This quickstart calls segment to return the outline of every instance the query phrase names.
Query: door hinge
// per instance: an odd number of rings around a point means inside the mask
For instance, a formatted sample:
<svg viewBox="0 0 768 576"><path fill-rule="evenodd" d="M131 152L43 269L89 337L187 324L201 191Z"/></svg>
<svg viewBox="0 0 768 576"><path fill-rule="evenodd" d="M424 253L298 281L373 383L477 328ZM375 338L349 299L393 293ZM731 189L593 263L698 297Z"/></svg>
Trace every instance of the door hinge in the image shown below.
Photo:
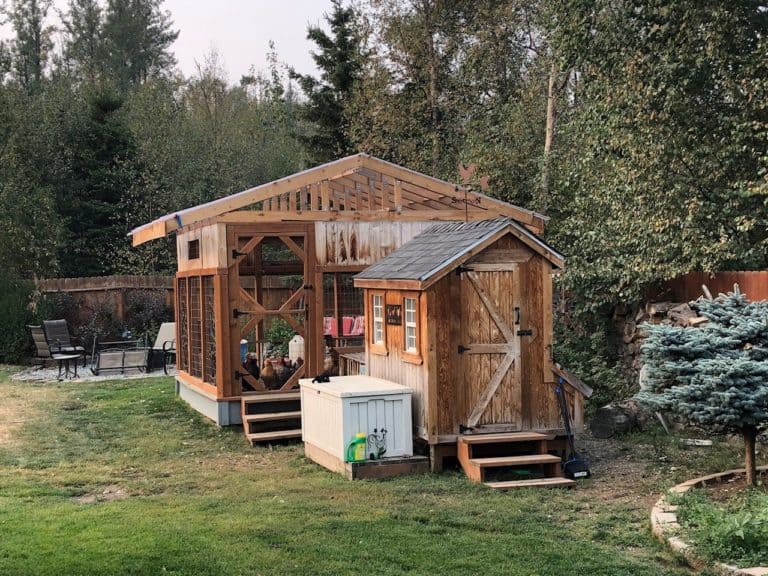
<svg viewBox="0 0 768 576"><path fill-rule="evenodd" d="M518 336L531 336L534 334L533 333L532 329L526 329L522 330L518 330L517 333Z"/></svg>
<svg viewBox="0 0 768 576"><path fill-rule="evenodd" d="M305 290L311 290L313 289L313 285L311 284L304 284L302 288Z"/></svg>
<svg viewBox="0 0 768 576"><path fill-rule="evenodd" d="M237 251L239 250L233 249L232 249L232 259L236 259L239 257L248 255L245 253Z"/></svg>
<svg viewBox="0 0 768 576"><path fill-rule="evenodd" d="M459 345L458 348L458 352L459 354L463 354L465 352L470 351L470 348L466 347L462 346L464 345Z"/></svg>
<svg viewBox="0 0 768 576"><path fill-rule="evenodd" d="M475 269L460 265L455 270L455 274L458 276L465 272L471 272Z"/></svg>

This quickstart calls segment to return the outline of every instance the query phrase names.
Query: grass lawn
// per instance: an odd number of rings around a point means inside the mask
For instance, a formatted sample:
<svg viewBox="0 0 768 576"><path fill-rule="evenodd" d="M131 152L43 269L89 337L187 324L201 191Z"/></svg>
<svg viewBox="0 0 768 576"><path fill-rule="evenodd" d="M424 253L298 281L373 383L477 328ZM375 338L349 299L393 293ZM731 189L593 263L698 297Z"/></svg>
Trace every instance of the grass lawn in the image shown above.
<svg viewBox="0 0 768 576"><path fill-rule="evenodd" d="M502 493L471 484L458 472L390 480L350 482L305 460L300 445L250 448L239 430L215 428L174 396L172 378L83 383L33 384L10 381L11 367L0 372L0 575L186 574L329 574L591 575L674 575L690 573L650 537L648 516L650 504L662 489L695 473L736 465L739 458L728 447L686 452L663 436L632 437L610 445L590 445L596 477L573 491L536 490Z"/></svg>

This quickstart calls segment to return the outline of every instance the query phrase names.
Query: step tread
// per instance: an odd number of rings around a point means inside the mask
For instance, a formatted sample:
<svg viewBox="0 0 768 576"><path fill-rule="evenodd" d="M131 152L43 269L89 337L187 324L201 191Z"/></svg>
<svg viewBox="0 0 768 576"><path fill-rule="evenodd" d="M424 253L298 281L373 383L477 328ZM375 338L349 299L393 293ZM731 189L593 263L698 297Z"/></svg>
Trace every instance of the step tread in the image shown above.
<svg viewBox="0 0 768 576"><path fill-rule="evenodd" d="M245 436L251 443L294 438L300 438L302 433L301 429L287 429L289 430L284 430L268 432L252 433L247 433Z"/></svg>
<svg viewBox="0 0 768 576"><path fill-rule="evenodd" d="M561 477L551 477L547 478L522 480L491 482L486 482L485 485L495 489L505 490L510 489L530 487L572 487L576 485L576 481Z"/></svg>
<svg viewBox="0 0 768 576"><path fill-rule="evenodd" d="M532 455L506 456L498 457L472 458L468 461L472 464L481 467L497 467L535 464L558 463L562 460L558 456L547 454L534 454Z"/></svg>
<svg viewBox="0 0 768 576"><path fill-rule="evenodd" d="M466 435L459 436L458 440L467 444L500 443L523 442L547 440L551 440L555 438L555 434L546 434L535 432L512 432L510 433L496 433L488 434Z"/></svg>
<svg viewBox="0 0 768 576"><path fill-rule="evenodd" d="M301 418L301 410L298 411L292 411L256 414L248 414L244 416L244 422L260 422L282 420Z"/></svg>
<svg viewBox="0 0 768 576"><path fill-rule="evenodd" d="M240 397L243 404L248 404L283 401L300 401L300 391L289 391L264 393L244 394Z"/></svg>

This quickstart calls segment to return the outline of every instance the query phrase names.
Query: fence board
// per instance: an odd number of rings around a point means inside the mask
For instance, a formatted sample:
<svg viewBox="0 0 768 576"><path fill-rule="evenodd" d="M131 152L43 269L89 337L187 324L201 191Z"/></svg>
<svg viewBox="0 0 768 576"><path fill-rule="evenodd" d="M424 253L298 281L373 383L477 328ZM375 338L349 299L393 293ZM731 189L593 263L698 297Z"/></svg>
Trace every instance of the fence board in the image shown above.
<svg viewBox="0 0 768 576"><path fill-rule="evenodd" d="M733 290L734 284L738 284L741 291L752 301L761 300L768 300L768 270L761 271L737 271L719 272L712 274L701 272L692 272L666 283L666 287L669 294L669 299L679 302L687 302L702 296L702 285L706 285L714 296L720 293L725 293Z"/></svg>

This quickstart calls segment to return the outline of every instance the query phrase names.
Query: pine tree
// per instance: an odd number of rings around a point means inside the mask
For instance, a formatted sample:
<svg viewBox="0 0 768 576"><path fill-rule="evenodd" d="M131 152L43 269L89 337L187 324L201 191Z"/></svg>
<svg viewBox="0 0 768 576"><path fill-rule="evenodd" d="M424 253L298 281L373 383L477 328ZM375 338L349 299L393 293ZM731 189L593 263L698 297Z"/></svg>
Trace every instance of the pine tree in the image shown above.
<svg viewBox="0 0 768 576"><path fill-rule="evenodd" d="M51 28L45 26L45 20L53 0L14 0L9 15L11 23L15 36L10 45L10 54L14 76L20 85L29 93L38 92L43 79L49 53L53 45L51 39Z"/></svg>
<svg viewBox="0 0 768 576"><path fill-rule="evenodd" d="M97 0L70 0L68 12L62 19L66 34L64 42L64 58L66 63L72 70L75 76L94 84L103 72L103 59L104 55L103 38L103 17L101 8Z"/></svg>
<svg viewBox="0 0 768 576"><path fill-rule="evenodd" d="M176 62L170 48L180 32L173 30L169 12L162 12L160 8L162 0L108 0L104 18L103 30L104 42L104 63L112 79L124 90L141 83L149 77L162 75L170 70Z"/></svg>
<svg viewBox="0 0 768 576"><path fill-rule="evenodd" d="M359 77L362 65L361 40L355 29L355 13L352 7L344 8L341 0L333 0L333 11L324 16L331 29L331 36L319 27L308 27L307 38L318 46L319 51L311 55L321 72L320 79L291 71L290 77L298 81L300 87L308 99L304 117L315 126L315 131L305 138L305 147L315 162L323 162L342 157L354 152L354 144L349 139L345 116L345 110L352 95L353 86Z"/></svg>
<svg viewBox="0 0 768 576"><path fill-rule="evenodd" d="M689 422L717 429L738 431L744 439L747 482L754 485L756 480L755 443L758 429L768 423L768 301L750 302L735 286L734 291L713 300L698 300L690 305L710 321L702 326L685 328L663 325L646 325L648 336L642 345L642 357L645 370L638 398L656 410L675 413Z"/></svg>

